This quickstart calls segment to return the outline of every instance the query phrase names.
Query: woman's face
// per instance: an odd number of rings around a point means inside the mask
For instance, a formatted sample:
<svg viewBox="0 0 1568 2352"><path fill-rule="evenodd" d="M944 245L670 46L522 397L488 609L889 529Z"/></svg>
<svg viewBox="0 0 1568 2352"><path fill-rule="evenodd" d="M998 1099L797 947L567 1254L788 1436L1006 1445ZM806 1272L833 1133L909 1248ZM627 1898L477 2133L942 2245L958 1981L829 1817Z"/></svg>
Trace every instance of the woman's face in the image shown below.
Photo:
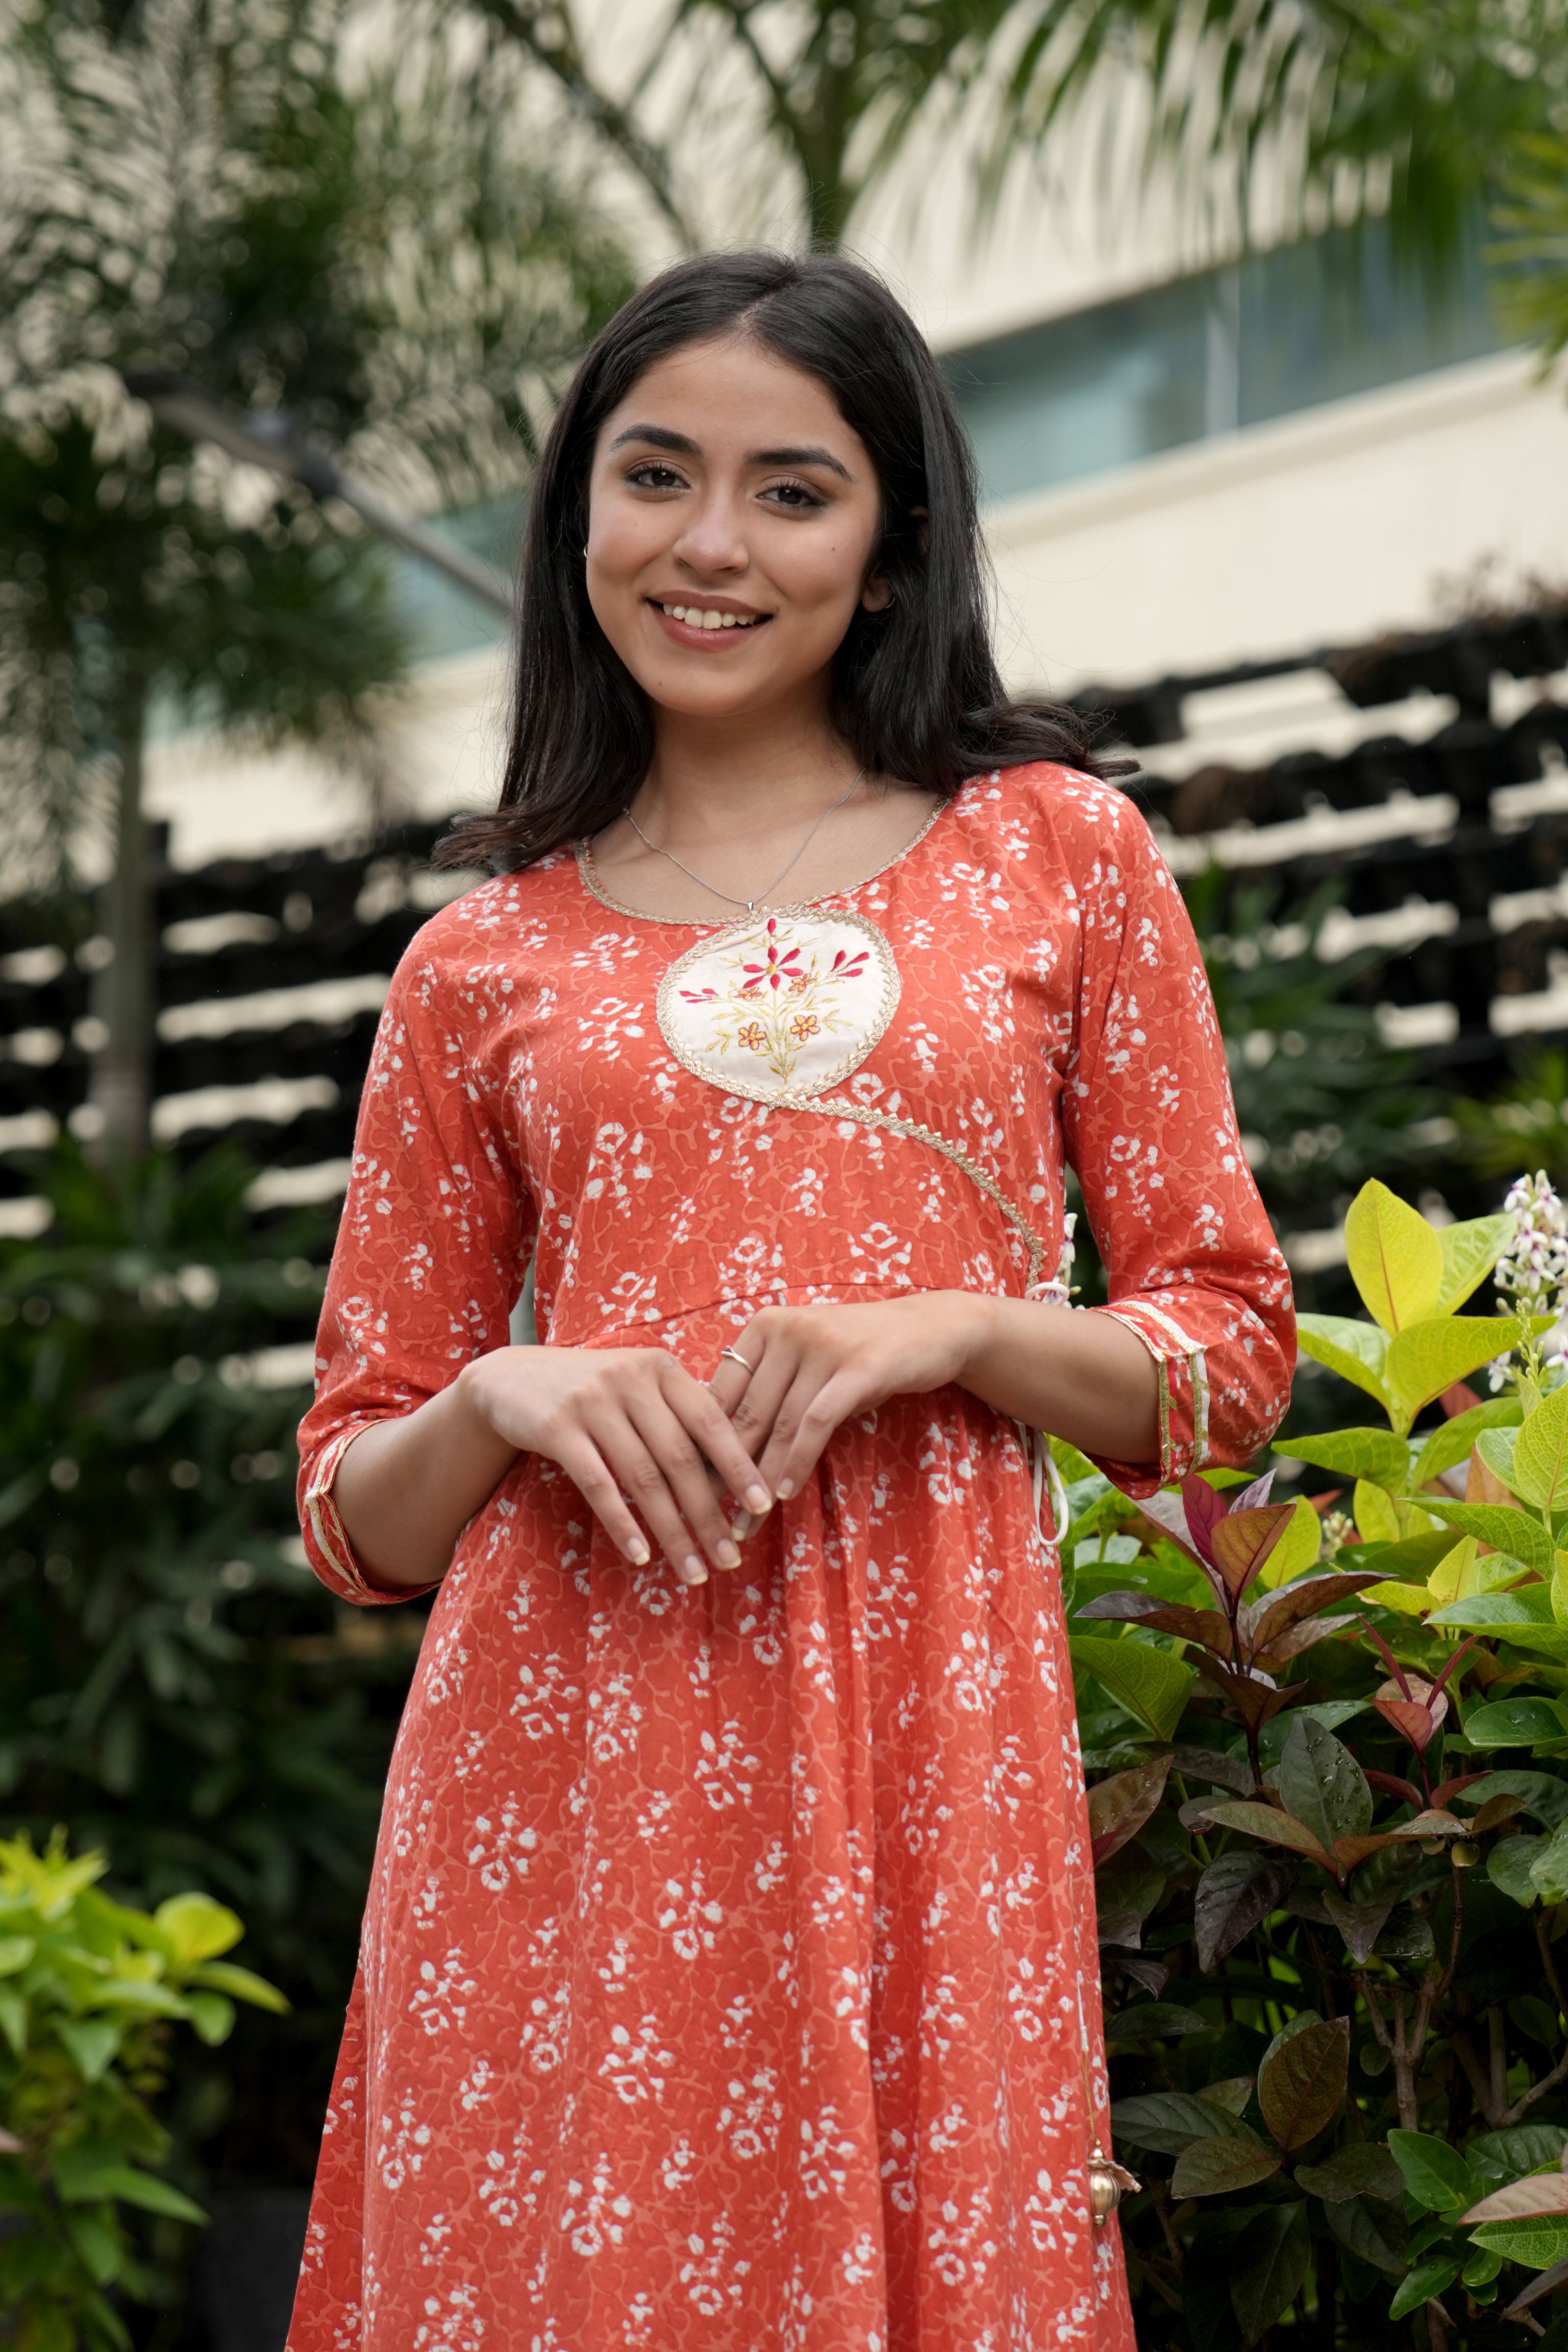
<svg viewBox="0 0 1568 2352"><path fill-rule="evenodd" d="M825 698L830 664L858 605L879 610L889 599L885 582L867 575L879 534L880 490L868 451L820 382L742 334L686 346L649 368L604 425L593 459L586 580L592 607L610 644L657 707L717 719L765 711L813 687Z"/></svg>

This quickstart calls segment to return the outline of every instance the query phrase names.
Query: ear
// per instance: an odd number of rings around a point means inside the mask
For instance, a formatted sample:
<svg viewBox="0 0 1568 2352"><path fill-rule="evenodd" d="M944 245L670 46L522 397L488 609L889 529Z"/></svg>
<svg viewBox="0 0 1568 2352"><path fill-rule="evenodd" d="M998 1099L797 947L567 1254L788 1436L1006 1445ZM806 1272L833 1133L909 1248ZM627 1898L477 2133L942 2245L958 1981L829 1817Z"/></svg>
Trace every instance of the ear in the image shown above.
<svg viewBox="0 0 1568 2352"><path fill-rule="evenodd" d="M863 588L860 601L863 608L870 612L884 611L895 602L895 593L884 572L877 570L869 575ZM923 507L909 509L910 519L914 522L916 542L921 557L928 551L930 535L928 509Z"/></svg>

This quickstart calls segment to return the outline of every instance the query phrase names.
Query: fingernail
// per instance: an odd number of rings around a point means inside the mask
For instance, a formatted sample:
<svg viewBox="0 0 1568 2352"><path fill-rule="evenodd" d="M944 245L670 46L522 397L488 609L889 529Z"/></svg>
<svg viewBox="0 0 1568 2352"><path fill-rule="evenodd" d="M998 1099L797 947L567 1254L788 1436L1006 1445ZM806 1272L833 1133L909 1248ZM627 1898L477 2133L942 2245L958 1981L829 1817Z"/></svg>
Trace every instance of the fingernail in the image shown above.
<svg viewBox="0 0 1568 2352"><path fill-rule="evenodd" d="M692 1585L701 1584L709 1579L707 1566L700 1557L695 1554L687 1557L682 1565L680 1571L686 1582Z"/></svg>
<svg viewBox="0 0 1568 2352"><path fill-rule="evenodd" d="M650 1558L649 1547L639 1538L634 1538L627 1546L627 1555L632 1563L640 1567L647 1564Z"/></svg>
<svg viewBox="0 0 1568 2352"><path fill-rule="evenodd" d="M742 1556L738 1548L732 1541L721 1540L716 1548L716 1555L719 1564L726 1570L736 1570L741 1564Z"/></svg>
<svg viewBox="0 0 1568 2352"><path fill-rule="evenodd" d="M795 1483L786 1477L777 1482L775 1491L777 1498L782 1502L792 1498L795 1491Z"/></svg>
<svg viewBox="0 0 1568 2352"><path fill-rule="evenodd" d="M738 1543L744 1541L753 1530L754 1522L753 1516L742 1511L730 1523L730 1534L732 1539Z"/></svg>
<svg viewBox="0 0 1568 2352"><path fill-rule="evenodd" d="M743 1498L748 1509L754 1515L760 1517L765 1515L771 1506L771 1498L765 1487L759 1483L746 1488Z"/></svg>

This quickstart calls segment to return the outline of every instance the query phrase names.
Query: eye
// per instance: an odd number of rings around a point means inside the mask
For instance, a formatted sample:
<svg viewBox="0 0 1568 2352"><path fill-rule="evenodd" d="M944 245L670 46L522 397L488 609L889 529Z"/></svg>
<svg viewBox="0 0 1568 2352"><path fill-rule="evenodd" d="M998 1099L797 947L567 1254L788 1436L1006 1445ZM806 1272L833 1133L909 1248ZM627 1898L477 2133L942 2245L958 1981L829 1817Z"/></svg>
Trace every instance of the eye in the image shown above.
<svg viewBox="0 0 1568 2352"><path fill-rule="evenodd" d="M786 480L770 485L761 494L763 499L779 506L787 511L805 512L818 509L826 506L826 500L808 484L796 480Z"/></svg>
<svg viewBox="0 0 1568 2352"><path fill-rule="evenodd" d="M632 486L657 490L684 488L684 479L676 470L662 461L649 459L642 461L627 468L625 478Z"/></svg>

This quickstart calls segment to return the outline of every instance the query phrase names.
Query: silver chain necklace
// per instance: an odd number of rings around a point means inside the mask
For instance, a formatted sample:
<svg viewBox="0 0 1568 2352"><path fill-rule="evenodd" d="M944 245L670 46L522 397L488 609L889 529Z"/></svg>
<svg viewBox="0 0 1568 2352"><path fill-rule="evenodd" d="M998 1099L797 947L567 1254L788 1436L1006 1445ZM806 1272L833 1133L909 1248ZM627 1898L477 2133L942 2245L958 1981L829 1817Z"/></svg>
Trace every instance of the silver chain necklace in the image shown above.
<svg viewBox="0 0 1568 2352"><path fill-rule="evenodd" d="M822 812L787 863L765 888L749 899L728 893L707 882L672 852L652 842L638 824L628 806L625 814L636 835L649 849L675 866L705 890L732 905L742 907L750 914L770 897L802 857L826 816L844 805L863 780L866 772L862 768L842 797Z"/></svg>

